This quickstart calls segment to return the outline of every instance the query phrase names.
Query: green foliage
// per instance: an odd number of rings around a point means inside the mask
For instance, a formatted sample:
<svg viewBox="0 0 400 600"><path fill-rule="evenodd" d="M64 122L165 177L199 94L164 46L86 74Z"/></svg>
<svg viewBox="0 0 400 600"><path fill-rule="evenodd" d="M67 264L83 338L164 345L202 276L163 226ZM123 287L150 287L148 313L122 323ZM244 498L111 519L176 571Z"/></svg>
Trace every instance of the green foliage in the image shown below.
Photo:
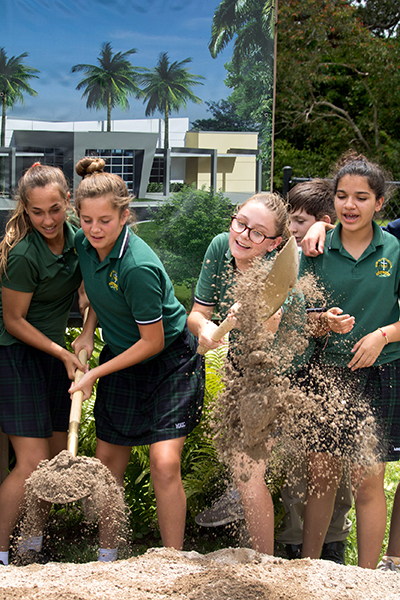
<svg viewBox="0 0 400 600"><path fill-rule="evenodd" d="M290 165L300 177L315 169L314 158L318 155L331 164L349 147L354 147L393 172L397 179L399 174L398 145L400 70L400 39L376 35L360 19L360 12L347 0L328 0L322 4L309 0L290 0L279 4L276 119L276 140L284 142L297 151L298 161ZM277 145L276 163L282 163Z"/></svg>
<svg viewBox="0 0 400 600"><path fill-rule="evenodd" d="M158 182L150 182L147 187L147 193L162 193L163 189L163 184Z"/></svg>
<svg viewBox="0 0 400 600"><path fill-rule="evenodd" d="M319 4L313 0L288 0L278 3L276 104L274 168L274 189L281 189L283 166L290 165L298 176L307 176L311 173L321 176L327 175L341 154L350 147L354 147L390 171L394 179L400 179L400 145L398 138L400 119L400 37L397 32L400 15L399 5L388 0L327 0ZM226 64L227 74L226 85L234 90L228 99L242 119L250 117L259 128L261 156L263 163L263 188L268 190L271 155L272 92L272 42L273 3L265 0L222 0L215 12L209 48L212 56L217 56L231 40L235 40L232 60Z"/></svg>
<svg viewBox="0 0 400 600"><path fill-rule="evenodd" d="M191 288L193 293L206 249L215 235L227 229L229 225L229 217L232 212L232 205L222 192L215 192L211 189L207 191L204 187L198 190L191 186L186 186L183 190L172 195L171 199L152 214L154 219L153 230L157 239L154 249L160 257L169 275L175 284L184 284Z"/></svg>
<svg viewBox="0 0 400 600"><path fill-rule="evenodd" d="M384 37L391 37L397 34L398 27L400 20L400 6L398 1L388 0L354 0L353 3L357 8L357 13L364 25L376 35Z"/></svg>
<svg viewBox="0 0 400 600"><path fill-rule="evenodd" d="M270 189L270 182L271 176L270 172L272 153L272 130L273 108L273 66L271 61L266 61L254 50L243 58L239 66L233 61L226 64L227 76L224 83L234 90L227 100L232 102L241 118L254 123L253 127L259 131L259 157L262 161L263 167L263 174L262 189Z"/></svg>
<svg viewBox="0 0 400 600"><path fill-rule="evenodd" d="M209 46L210 53L215 58L218 53L222 52L230 41L235 39L232 60L225 65L228 75L225 82L228 87L233 89L233 93L229 96L228 101L234 108L238 118L253 125L259 132L260 150L260 158L263 164L263 189L269 189L271 176L270 171L272 152L273 81L274 32L275 4L272 0L222 0L214 15Z"/></svg>
<svg viewBox="0 0 400 600"><path fill-rule="evenodd" d="M240 66L243 58L255 51L267 62L273 53L273 37L275 10L275 2L271 0L222 0L214 14L209 47L211 55L215 58L219 52L223 51L229 42L235 38L232 62Z"/></svg>

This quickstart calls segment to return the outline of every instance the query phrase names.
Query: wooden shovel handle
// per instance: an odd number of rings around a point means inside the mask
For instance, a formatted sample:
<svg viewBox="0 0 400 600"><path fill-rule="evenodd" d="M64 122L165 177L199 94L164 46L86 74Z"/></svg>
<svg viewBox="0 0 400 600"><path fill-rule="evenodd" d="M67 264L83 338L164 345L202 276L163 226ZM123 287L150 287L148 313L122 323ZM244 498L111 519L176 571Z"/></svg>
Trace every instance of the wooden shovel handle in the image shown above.
<svg viewBox="0 0 400 600"><path fill-rule="evenodd" d="M211 335L211 339L216 342L220 341L225 335L235 327L235 320L227 317L217 328ZM199 345L197 349L197 354L204 355L209 349L203 346ZM239 305L236 303L230 308L230 313L235 313Z"/></svg>
<svg viewBox="0 0 400 600"><path fill-rule="evenodd" d="M73 456L77 456L79 429L81 416L83 397L83 392L80 390L72 394L69 424L67 446L67 450L71 452ZM82 349L77 356L82 364L86 365L88 357L86 349ZM77 369L75 375L74 383L76 384L80 381L84 374L81 370ZM88 309L86 309L83 320L83 325L86 321Z"/></svg>

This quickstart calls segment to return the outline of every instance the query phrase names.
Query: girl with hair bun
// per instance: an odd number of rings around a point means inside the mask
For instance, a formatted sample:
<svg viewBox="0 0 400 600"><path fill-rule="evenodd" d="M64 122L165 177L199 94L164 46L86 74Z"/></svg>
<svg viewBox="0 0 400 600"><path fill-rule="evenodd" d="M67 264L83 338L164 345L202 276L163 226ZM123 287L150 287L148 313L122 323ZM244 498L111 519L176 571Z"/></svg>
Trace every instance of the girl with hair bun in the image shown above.
<svg viewBox="0 0 400 600"><path fill-rule="evenodd" d="M5 235L0 245L0 270L1 286L0 309L0 424L4 433L8 434L16 456L16 464L0 488L0 562L8 565L8 550L11 534L19 516L24 497L24 483L42 459L50 459L66 447L70 405L68 389L77 369L85 369L77 357L65 348L65 330L75 294L81 283L81 275L74 247L74 235L78 228L67 219L73 212L70 206L68 185L60 169L35 163L20 179L15 197L17 203L13 214L6 226ZM23 541L20 552L31 550L31 562L44 562L44 557L40 554L42 539L41 533L49 507L49 503L44 503L36 524L37 536Z"/></svg>
<svg viewBox="0 0 400 600"><path fill-rule="evenodd" d="M82 230L77 233L75 242L86 290L91 306L85 328L74 344L76 354L85 347L90 355L93 349L93 335L97 322L102 329L105 345L101 354L99 366L86 373L77 385L71 385L70 392L82 390L85 399L90 397L94 383L99 379L94 410L97 439L96 457L108 467L122 487L132 446L150 445L150 468L156 497L158 521L164 546L182 549L186 515L186 498L181 479L180 462L185 438L200 421L204 389L204 371L195 339L187 329L185 309L175 297L172 284L161 262L149 246L128 227L130 197L125 183L119 176L103 172L104 160L86 156L76 165L76 172L83 178L76 191L75 205L80 217ZM100 520L100 540L99 561L117 560L116 532L107 523L107 515L103 514Z"/></svg>

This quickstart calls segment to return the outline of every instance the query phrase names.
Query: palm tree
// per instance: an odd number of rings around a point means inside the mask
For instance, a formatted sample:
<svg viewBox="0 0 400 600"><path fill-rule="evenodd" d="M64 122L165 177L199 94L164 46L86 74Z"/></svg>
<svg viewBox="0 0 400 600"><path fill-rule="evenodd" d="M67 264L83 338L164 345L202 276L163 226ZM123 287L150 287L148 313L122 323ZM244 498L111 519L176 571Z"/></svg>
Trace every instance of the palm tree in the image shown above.
<svg viewBox="0 0 400 600"><path fill-rule="evenodd" d="M143 94L137 84L140 69L132 66L127 57L137 52L135 47L123 53L119 52L113 54L111 43L102 43L100 54L98 58L99 66L87 64L78 64L72 67L71 72L85 71L85 78L80 81L76 88L78 90L85 88L81 98L87 97L86 108L99 110L107 108L107 131L111 131L111 110L118 106L125 110L129 109L128 95L139 98Z"/></svg>
<svg viewBox="0 0 400 600"><path fill-rule="evenodd" d="M13 56L8 59L5 49L3 46L0 50L0 94L2 106L1 132L0 139L0 146L5 147L6 113L6 108L12 108L15 103L19 102L24 103L24 94L28 94L31 96L37 96L37 92L31 88L28 82L30 78L39 78L35 74L41 71L23 64L23 60L29 55L25 52L18 56Z"/></svg>
<svg viewBox="0 0 400 600"><path fill-rule="evenodd" d="M274 49L274 33L275 0L222 0L214 14L212 26L211 39L209 43L209 50L214 59L236 35L232 60L233 64L240 65L242 59L250 53L257 53L263 59L269 62Z"/></svg>
<svg viewBox="0 0 400 600"><path fill-rule="evenodd" d="M148 117L158 110L164 115L165 126L164 145L164 149L168 149L169 145L169 116L172 111L178 112L182 107L186 108L187 101L191 101L198 104L203 101L195 95L190 88L196 85L202 85L201 81L204 77L191 74L185 66L193 60L191 58L187 58L179 62L169 62L168 54L164 52L159 55L158 63L155 68L142 75L141 80L144 85L143 91L145 96L144 102L148 102L145 113Z"/></svg>

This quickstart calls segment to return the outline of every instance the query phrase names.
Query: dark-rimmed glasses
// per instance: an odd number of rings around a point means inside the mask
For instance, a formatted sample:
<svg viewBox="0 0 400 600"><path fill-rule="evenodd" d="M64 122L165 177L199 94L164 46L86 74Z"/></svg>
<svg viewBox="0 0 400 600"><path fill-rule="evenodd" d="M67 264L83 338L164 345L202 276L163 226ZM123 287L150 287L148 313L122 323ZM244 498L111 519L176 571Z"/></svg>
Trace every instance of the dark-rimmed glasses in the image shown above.
<svg viewBox="0 0 400 600"><path fill-rule="evenodd" d="M256 244L261 244L265 239L269 239L274 240L277 236L268 236L256 229L248 227L244 222L238 219L236 215L231 215L231 223L230 228L236 233L242 233L246 230L248 230L249 239Z"/></svg>

